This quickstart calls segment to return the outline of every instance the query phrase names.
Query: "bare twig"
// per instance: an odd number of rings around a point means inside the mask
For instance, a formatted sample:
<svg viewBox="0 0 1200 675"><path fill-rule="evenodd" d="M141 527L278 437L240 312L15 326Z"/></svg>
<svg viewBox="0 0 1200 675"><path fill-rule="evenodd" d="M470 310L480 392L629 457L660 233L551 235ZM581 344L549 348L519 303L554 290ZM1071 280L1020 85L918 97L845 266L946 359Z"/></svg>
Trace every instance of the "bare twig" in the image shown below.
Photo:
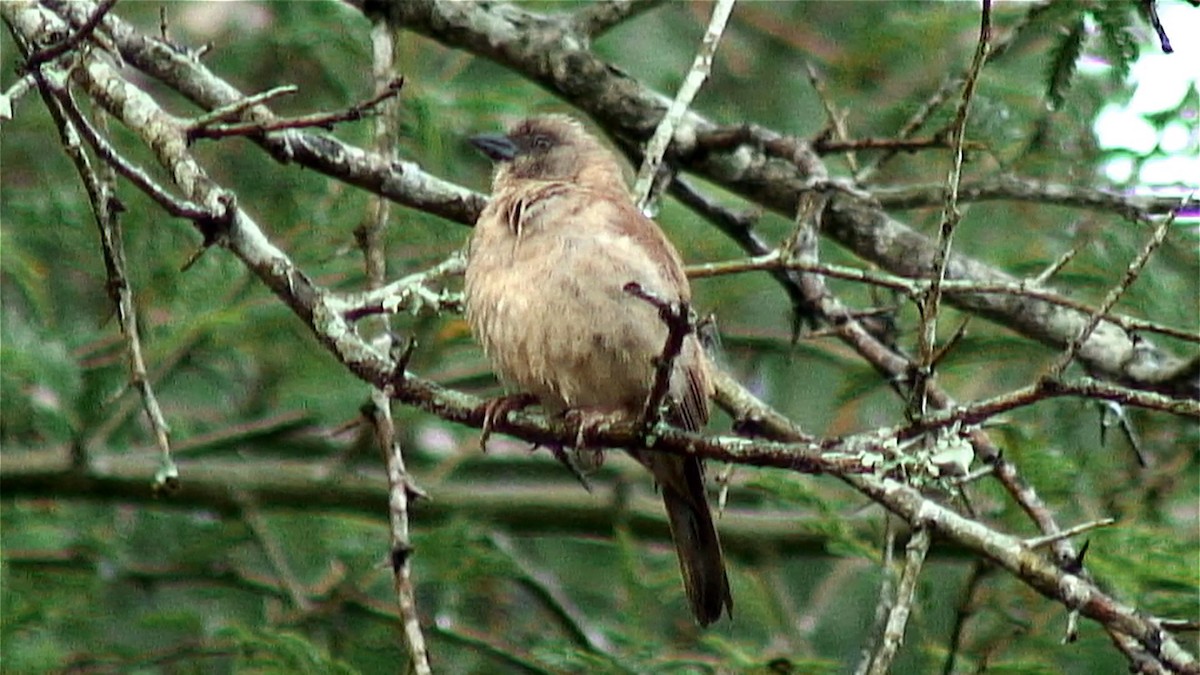
<svg viewBox="0 0 1200 675"><path fill-rule="evenodd" d="M303 612L309 611L312 607L308 592L293 571L286 554L279 541L271 531L252 495L241 490L235 491L234 496L242 505L241 516L273 568L280 583L297 609Z"/></svg>
<svg viewBox="0 0 1200 675"><path fill-rule="evenodd" d="M138 390L159 452L160 462L154 478L155 491L172 492L179 488L179 473L172 457L168 426L148 376L142 349L134 297L126 270L127 266L119 214L123 209L115 194L115 176L102 177L94 170L78 141L78 133L84 126L92 137L101 137L86 121L67 88L56 85L38 69L33 71L40 90L59 128L63 143L85 186L99 232L107 276L107 291L116 308L129 359L131 385ZM86 457L78 456L78 463L86 463ZM82 447L76 452L85 452Z"/></svg>
<svg viewBox="0 0 1200 675"><path fill-rule="evenodd" d="M832 142L822 138L813 143L813 150L819 154L823 152L845 152L847 163L852 172L858 172L858 161L854 151L862 147L861 140L854 144L846 142L849 136L846 124L847 111L837 109L825 84L811 63L807 63L806 70L810 84L821 102L825 112L828 124L835 138Z"/></svg>
<svg viewBox="0 0 1200 675"><path fill-rule="evenodd" d="M66 38L54 44L39 50L29 55L24 65L26 71L31 72L39 68L41 64L46 63L68 52L93 33L102 20L115 5L117 0L101 0L87 20Z"/></svg>
<svg viewBox="0 0 1200 675"><path fill-rule="evenodd" d="M646 211L652 199L652 188L667 147L674 136L678 124L711 71L713 58L736 0L717 0L709 25L693 63L673 101L657 127L653 136L647 145L644 158L638 173L633 192L635 202L641 211Z"/></svg>
<svg viewBox="0 0 1200 675"><path fill-rule="evenodd" d="M983 579L995 568L985 560L980 559L975 561L972 566L970 575L965 583L955 610L955 621L941 675L952 675L955 671L955 662L961 649L966 625L977 609L977 594L981 587Z"/></svg>
<svg viewBox="0 0 1200 675"><path fill-rule="evenodd" d="M552 573L539 568L522 554L508 535L493 531L488 537L496 548L508 556L520 574L520 578L540 596L553 614L558 617L575 642L595 653L610 655L614 647L604 633L597 629L562 588L558 580Z"/></svg>
<svg viewBox="0 0 1200 675"><path fill-rule="evenodd" d="M919 362L912 385L913 414L920 416L927 412L928 394L927 387L932 377L936 350L936 335L942 292L941 286L946 279L954 233L962 217L958 207L958 192L961 181L967 120L977 84L991 45L991 0L983 0L977 48L966 78L961 97L950 132L953 156L952 163L946 182L946 194L933 269L932 284L918 305L920 310L919 341Z"/></svg>
<svg viewBox="0 0 1200 675"><path fill-rule="evenodd" d="M820 155L839 153L851 153L855 151L878 150L893 152L911 152L923 150L944 149L949 147L947 138L942 136L928 138L900 139L888 137L880 138L866 138L852 139L847 137L836 140L832 140L825 138L816 138L812 144L813 150ZM967 141L963 144L966 149L981 150L987 147L984 143Z"/></svg>
<svg viewBox="0 0 1200 675"><path fill-rule="evenodd" d="M1075 357L1104 317L1120 299L1138 277L1152 255L1163 242L1175 220L1175 212L1159 221L1146 243L1129 264L1122 278L1109 292L1101 303L1092 313L1077 335L1069 344L1064 352L1048 369L1045 377L1058 378Z"/></svg>
<svg viewBox="0 0 1200 675"><path fill-rule="evenodd" d="M829 277L861 282L901 292L915 300L928 291L931 281L926 279L913 279L841 265L786 259L777 251L771 251L753 258L689 265L686 270L689 277L696 279L759 271L777 273L785 270L818 274ZM950 296L977 294L1009 295L1028 298L1071 309L1090 315L1097 311L1095 307L1041 287L1047 275L1054 273L1069 257L1064 255L1036 277L1028 280L1005 282L1000 281L944 280L941 285L943 295ZM1152 332L1195 343L1200 343L1200 334L1139 318L1116 314L1105 314L1102 318L1128 330Z"/></svg>
<svg viewBox="0 0 1200 675"><path fill-rule="evenodd" d="M391 409L392 403L385 388L375 385L370 388L369 418L375 431L376 442L382 453L388 481L390 565L411 672L417 675L430 675L432 670L416 600L416 593L412 578L412 552L409 517L409 503L418 492L409 478L395 421ZM352 117L373 106L382 104L382 114L376 119L374 138L376 152L393 159L396 155L395 131L398 127L398 103L394 97L399 91L404 79L395 75L395 48L392 27L382 18L372 24L373 70L377 94L365 103L349 109ZM377 196L368 202L368 212L354 233L363 255L369 289L377 289L385 284L387 275L387 258L384 241L391 206L386 199ZM373 326L362 327L377 330L390 355L394 340L388 315L378 315ZM413 345L410 341L410 350L395 359L399 375L403 377Z"/></svg>
<svg viewBox="0 0 1200 675"><path fill-rule="evenodd" d="M1092 530L1113 525L1117 522L1115 518L1105 518L1071 527L1054 534L1031 538L1025 540L1025 545L1031 548L1038 548L1062 539L1070 537Z"/></svg>
<svg viewBox="0 0 1200 675"><path fill-rule="evenodd" d="M1162 190L1147 194L1127 194L1108 189L1048 182L1007 174L961 183L958 196L960 203L996 200L1007 200L1059 205L1118 214L1134 222L1148 222L1151 215L1171 213L1181 207L1181 196L1175 190ZM945 203L945 186L905 185L871 187L871 195L888 209L904 209L929 207Z"/></svg>
<svg viewBox="0 0 1200 675"><path fill-rule="evenodd" d="M376 95L343 111L313 114L272 120L222 124L218 119L206 115L195 123L189 130L189 139L206 138L211 139L234 136L261 135L269 132L289 129L318 128L329 130L338 122L357 121L374 112L375 108L398 94L403 86L403 78L397 77L387 82ZM248 100L235 103L234 110L221 110L218 118L223 118L262 103L261 100ZM281 93L292 93L286 87L264 93L262 100Z"/></svg>
<svg viewBox="0 0 1200 675"><path fill-rule="evenodd" d="M638 282L627 282L623 288L624 292L648 303L656 309L660 319L666 325L668 332L662 352L656 359L654 381L643 408L642 423L647 427L653 426L660 418L660 409L668 394L675 362L682 350L684 341L688 334L694 332L694 325L691 316L690 306L684 301L674 302L660 297L645 289Z"/></svg>
<svg viewBox="0 0 1200 675"><path fill-rule="evenodd" d="M902 142L907 140L923 126L950 96L962 83L961 78L951 77L946 77L941 84L927 100L922 104L896 133L896 140ZM864 166L855 173L854 178L855 183L865 183L878 169L897 155L903 148L898 147L888 150Z"/></svg>
<svg viewBox="0 0 1200 675"><path fill-rule="evenodd" d="M590 38L596 38L616 26L644 12L663 4L666 0L597 0L586 5L572 14L569 21L575 31Z"/></svg>
<svg viewBox="0 0 1200 675"><path fill-rule="evenodd" d="M886 624L879 643L873 653L870 666L866 672L870 675L883 675L890 672L892 664L902 642L915 595L918 580L931 543L931 534L927 528L922 527L915 530L907 545L904 567L896 589L895 598L889 610Z"/></svg>
<svg viewBox="0 0 1200 675"><path fill-rule="evenodd" d="M872 626L868 634L875 637L876 641L881 641L883 633L896 598L896 574L894 562L897 523L893 517L886 515L884 525L882 556L880 563L880 580ZM875 650L863 645L854 675L866 675L874 660Z"/></svg>
<svg viewBox="0 0 1200 675"><path fill-rule="evenodd" d="M227 105L221 106L195 118L191 123L188 133L194 136L199 130L211 125L237 116L250 108L280 97L297 93L300 89L295 85L285 85L272 88L264 92L253 94Z"/></svg>

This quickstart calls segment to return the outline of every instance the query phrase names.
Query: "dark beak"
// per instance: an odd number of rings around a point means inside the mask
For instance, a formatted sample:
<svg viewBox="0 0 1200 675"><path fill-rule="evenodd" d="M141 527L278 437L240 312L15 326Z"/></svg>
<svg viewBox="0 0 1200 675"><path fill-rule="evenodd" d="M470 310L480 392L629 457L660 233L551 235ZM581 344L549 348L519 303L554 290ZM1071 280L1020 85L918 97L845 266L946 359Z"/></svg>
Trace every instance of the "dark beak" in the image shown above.
<svg viewBox="0 0 1200 675"><path fill-rule="evenodd" d="M518 154L518 147L509 137L498 134L485 134L474 136L469 139L470 143L476 147L494 162L510 161Z"/></svg>

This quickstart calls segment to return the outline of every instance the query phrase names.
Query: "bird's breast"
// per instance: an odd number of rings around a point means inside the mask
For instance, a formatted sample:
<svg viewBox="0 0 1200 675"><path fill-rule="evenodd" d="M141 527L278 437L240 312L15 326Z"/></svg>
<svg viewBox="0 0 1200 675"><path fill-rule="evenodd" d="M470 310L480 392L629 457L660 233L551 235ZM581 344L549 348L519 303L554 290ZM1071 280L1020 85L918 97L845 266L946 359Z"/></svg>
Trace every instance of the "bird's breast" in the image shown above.
<svg viewBox="0 0 1200 675"><path fill-rule="evenodd" d="M666 329L651 306L623 291L626 282L639 280L634 272L597 239L583 236L524 231L521 236L490 237L481 230L473 243L466 279L467 318L499 376L511 385L534 394L549 408L588 407L610 410L639 410L653 379L653 362L665 341Z"/></svg>

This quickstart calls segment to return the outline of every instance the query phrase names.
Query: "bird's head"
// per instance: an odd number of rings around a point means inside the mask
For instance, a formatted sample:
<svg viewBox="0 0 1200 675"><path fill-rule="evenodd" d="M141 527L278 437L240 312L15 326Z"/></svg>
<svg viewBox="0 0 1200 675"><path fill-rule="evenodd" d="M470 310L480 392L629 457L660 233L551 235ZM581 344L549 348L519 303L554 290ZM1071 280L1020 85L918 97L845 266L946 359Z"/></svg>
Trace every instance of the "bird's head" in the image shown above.
<svg viewBox="0 0 1200 675"><path fill-rule="evenodd" d="M562 114L527 118L518 123L506 134L488 134L475 136L470 139L471 143L498 165L494 184L497 189L521 181L569 181L587 187L624 188L620 165L613 154L575 120Z"/></svg>

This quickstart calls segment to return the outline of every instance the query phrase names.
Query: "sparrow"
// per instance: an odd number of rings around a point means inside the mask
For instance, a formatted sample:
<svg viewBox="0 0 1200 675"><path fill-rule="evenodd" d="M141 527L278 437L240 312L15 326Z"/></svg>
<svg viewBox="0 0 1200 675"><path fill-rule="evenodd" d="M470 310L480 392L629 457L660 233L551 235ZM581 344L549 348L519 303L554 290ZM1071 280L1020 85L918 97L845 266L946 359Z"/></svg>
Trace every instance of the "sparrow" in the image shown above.
<svg viewBox="0 0 1200 675"><path fill-rule="evenodd" d="M666 303L690 303L691 293L680 256L655 222L641 213L632 201L617 157L572 117L549 114L521 120L505 134L475 136L470 141L496 164L490 202L478 217L470 243L465 276L466 317L501 381L553 414L571 414L628 421L642 420L669 329L648 296ZM732 599L721 547L706 494L702 462L697 458L630 449L630 455L650 470L660 489L691 609L699 624L706 626L732 611ZM711 390L708 359L694 332L688 333L672 366L665 401L665 420L687 430L697 431L708 421ZM629 292L634 283L643 298Z"/></svg>

